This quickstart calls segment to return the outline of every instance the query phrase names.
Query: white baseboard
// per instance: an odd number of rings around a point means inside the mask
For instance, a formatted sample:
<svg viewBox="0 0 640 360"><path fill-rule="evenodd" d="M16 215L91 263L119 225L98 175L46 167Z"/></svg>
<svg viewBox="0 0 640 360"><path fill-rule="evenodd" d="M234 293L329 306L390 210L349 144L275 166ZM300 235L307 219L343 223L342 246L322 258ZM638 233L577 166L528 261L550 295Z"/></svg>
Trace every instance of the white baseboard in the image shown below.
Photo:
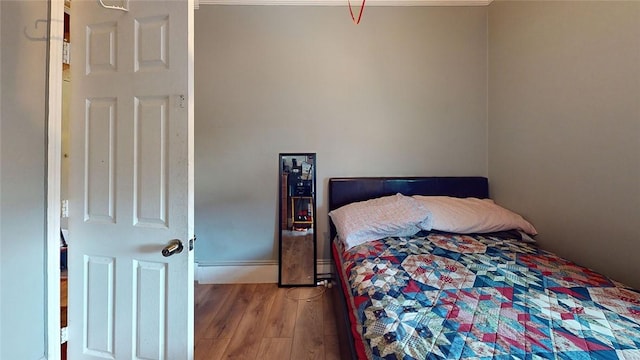
<svg viewBox="0 0 640 360"><path fill-rule="evenodd" d="M205 264L197 263L197 279L200 284L219 284L242 283L277 283L278 277L278 265L277 261L223 261L219 262Z"/></svg>
<svg viewBox="0 0 640 360"><path fill-rule="evenodd" d="M329 259L318 259L317 262L317 273L319 274L323 274L334 273L335 271L333 270L332 261Z"/></svg>
<svg viewBox="0 0 640 360"><path fill-rule="evenodd" d="M219 261L221 262L203 263L196 263L196 278L199 284L222 284L245 283L278 283L278 261ZM320 274L332 272L331 260L325 259L319 259L317 262L317 272Z"/></svg>

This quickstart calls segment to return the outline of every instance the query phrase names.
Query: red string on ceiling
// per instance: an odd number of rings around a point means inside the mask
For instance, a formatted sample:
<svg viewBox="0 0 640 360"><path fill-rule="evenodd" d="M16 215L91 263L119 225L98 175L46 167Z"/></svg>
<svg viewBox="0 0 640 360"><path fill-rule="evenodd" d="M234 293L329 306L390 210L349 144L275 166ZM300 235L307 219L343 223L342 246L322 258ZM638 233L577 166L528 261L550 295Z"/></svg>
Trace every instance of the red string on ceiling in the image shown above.
<svg viewBox="0 0 640 360"><path fill-rule="evenodd" d="M365 5L366 0L363 0L360 9L359 14L357 20L356 19L353 12L350 0L348 0L349 10L350 14L352 19L355 24L359 24L362 17L363 12Z"/></svg>

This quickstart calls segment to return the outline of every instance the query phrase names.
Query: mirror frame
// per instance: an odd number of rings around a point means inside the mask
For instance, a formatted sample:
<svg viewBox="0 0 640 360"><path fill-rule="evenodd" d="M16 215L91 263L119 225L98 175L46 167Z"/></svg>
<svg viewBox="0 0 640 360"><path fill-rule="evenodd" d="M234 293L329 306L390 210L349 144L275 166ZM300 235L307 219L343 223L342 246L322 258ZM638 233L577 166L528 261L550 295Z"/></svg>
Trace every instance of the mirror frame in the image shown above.
<svg viewBox="0 0 640 360"><path fill-rule="evenodd" d="M279 247L278 256L278 287L285 287L317 286L317 211L316 207L317 199L316 175L317 159L316 153L311 153L280 153L279 156L278 201L279 204L277 217L278 221L278 243ZM313 160L312 166L309 173L311 176L311 192L312 218L311 223L313 250L313 276L310 283L283 283L283 231L289 230L289 210L287 210L287 228L283 228L283 215L284 207L283 200L286 196L287 206L290 200L288 180L286 187L283 184L283 177L285 170L283 160L288 157L301 157ZM284 189L288 192L286 194L282 193Z"/></svg>

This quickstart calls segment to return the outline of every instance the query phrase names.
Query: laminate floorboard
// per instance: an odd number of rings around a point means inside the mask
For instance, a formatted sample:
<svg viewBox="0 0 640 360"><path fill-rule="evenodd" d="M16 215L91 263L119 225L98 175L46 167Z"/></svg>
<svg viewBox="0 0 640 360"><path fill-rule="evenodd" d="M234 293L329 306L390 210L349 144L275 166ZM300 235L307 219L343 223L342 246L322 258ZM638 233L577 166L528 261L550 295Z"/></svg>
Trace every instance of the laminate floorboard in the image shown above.
<svg viewBox="0 0 640 360"><path fill-rule="evenodd" d="M195 321L196 325L195 342L195 360L241 359L251 360L256 359L265 360L340 359L336 332L332 298L330 292L339 290L318 287L306 288L278 288L276 284L249 284L203 285L198 284L195 288Z"/></svg>

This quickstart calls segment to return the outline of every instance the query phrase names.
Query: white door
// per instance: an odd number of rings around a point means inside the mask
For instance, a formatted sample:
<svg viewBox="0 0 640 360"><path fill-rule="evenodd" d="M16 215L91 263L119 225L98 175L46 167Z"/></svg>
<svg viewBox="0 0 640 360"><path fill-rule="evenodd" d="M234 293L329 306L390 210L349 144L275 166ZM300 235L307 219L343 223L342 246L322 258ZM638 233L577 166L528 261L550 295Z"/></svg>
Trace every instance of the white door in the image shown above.
<svg viewBox="0 0 640 360"><path fill-rule="evenodd" d="M72 97L71 101L69 217L69 359L154 359L185 360L193 358L193 254L188 243L193 236L193 1L103 0L106 5L125 5L129 12L103 8L97 0L73 0L71 4ZM166 257L161 252L174 238L183 242L183 252Z"/></svg>

